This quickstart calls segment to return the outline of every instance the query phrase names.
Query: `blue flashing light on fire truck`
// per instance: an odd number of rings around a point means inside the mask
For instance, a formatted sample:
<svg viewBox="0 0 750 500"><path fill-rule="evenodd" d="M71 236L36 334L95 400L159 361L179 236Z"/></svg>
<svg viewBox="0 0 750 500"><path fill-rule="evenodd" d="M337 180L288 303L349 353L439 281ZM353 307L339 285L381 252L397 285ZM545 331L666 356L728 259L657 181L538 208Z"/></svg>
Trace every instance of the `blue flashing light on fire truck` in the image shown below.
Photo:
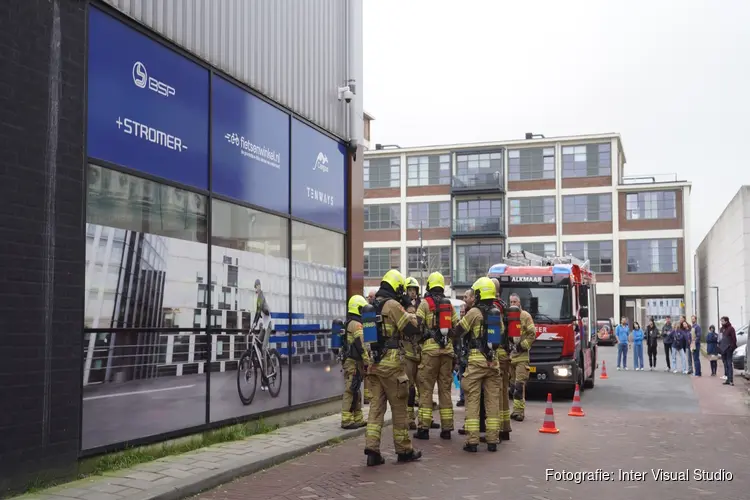
<svg viewBox="0 0 750 500"><path fill-rule="evenodd" d="M580 386L580 391L594 387L597 364L596 325L596 284L595 275L590 269L589 261L583 261L572 256L540 256L523 251L519 252L509 252L502 262L491 266L487 277L499 279L502 300L508 305L510 295L514 293L520 297L522 308L532 316L536 329L536 339L530 350L530 365L529 384L533 386L543 386L547 389L565 389L573 391L577 382ZM519 334L510 330L509 335Z"/></svg>

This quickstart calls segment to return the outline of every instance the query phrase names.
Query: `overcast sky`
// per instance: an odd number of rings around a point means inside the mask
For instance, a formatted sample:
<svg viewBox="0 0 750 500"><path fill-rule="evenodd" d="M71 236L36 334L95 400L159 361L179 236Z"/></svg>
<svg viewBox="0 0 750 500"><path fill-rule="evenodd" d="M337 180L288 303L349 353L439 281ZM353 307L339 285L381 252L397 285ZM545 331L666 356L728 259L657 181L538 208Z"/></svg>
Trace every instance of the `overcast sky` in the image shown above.
<svg viewBox="0 0 750 500"><path fill-rule="evenodd" d="M636 0L564 1L452 0L364 0L364 107L377 119L372 125L372 142L404 146L517 139L527 131L551 136L620 132L627 159L626 174L673 174L692 182L692 247L694 251L741 184L750 184L750 164L743 154L750 149L750 0Z"/></svg>

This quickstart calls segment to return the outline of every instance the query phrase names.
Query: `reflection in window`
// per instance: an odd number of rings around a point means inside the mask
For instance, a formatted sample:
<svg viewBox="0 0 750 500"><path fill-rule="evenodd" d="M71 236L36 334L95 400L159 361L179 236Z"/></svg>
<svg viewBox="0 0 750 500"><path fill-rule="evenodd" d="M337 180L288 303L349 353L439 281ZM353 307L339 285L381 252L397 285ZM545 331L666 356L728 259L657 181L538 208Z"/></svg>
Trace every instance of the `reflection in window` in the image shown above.
<svg viewBox="0 0 750 500"><path fill-rule="evenodd" d="M630 240L626 241L627 271L630 273L669 273L678 271L678 245L676 239L655 239L653 240Z"/></svg>
<svg viewBox="0 0 750 500"><path fill-rule="evenodd" d="M456 174L453 185L458 188L479 187L501 187L503 183L503 155L502 151L490 153L480 153L458 154L456 158Z"/></svg>
<svg viewBox="0 0 750 500"><path fill-rule="evenodd" d="M407 227L410 229L419 229L421 224L421 228L431 228L450 227L450 202L444 202L407 203Z"/></svg>
<svg viewBox="0 0 750 500"><path fill-rule="evenodd" d="M577 195L563 196L563 222L569 223L578 222L588 222L611 221L612 217L612 194L601 194Z"/></svg>
<svg viewBox="0 0 750 500"><path fill-rule="evenodd" d="M364 276L367 278L375 278L379 279L391 269L400 269L400 249L396 248L369 248L364 250Z"/></svg>
<svg viewBox="0 0 750 500"><path fill-rule="evenodd" d="M601 144L594 144L571 146L564 146L562 149L562 178L606 176L611 176L611 146L608 142Z"/></svg>
<svg viewBox="0 0 750 500"><path fill-rule="evenodd" d="M292 392L292 405L339 395L344 386L338 369L329 369L333 360L330 347L330 332L318 331L330 329L333 319L346 317L346 274L344 252L344 235L294 221L292 225L292 252L293 264L292 285L295 338L294 344L295 356L301 363L293 368L293 380L299 380Z"/></svg>
<svg viewBox="0 0 750 500"><path fill-rule="evenodd" d="M526 198L511 199L509 203L510 217L510 224L530 224L555 223L555 197L530 197Z"/></svg>
<svg viewBox="0 0 750 500"><path fill-rule="evenodd" d="M426 156L420 156L408 157L407 161L408 169L408 187L436 185L449 185L451 178L451 159L450 155L430 155Z"/></svg>
<svg viewBox="0 0 750 500"><path fill-rule="evenodd" d="M514 252L519 252L523 251L538 255L549 257L556 255L556 243L552 242L532 242L534 243L509 244L509 251Z"/></svg>
<svg viewBox="0 0 750 500"><path fill-rule="evenodd" d="M364 171L364 189L387 188L400 187L400 157L394 158L373 158L365 159L363 163Z"/></svg>
<svg viewBox="0 0 750 500"><path fill-rule="evenodd" d="M364 206L364 226L365 230L377 230L398 229L400 226L400 204L372 204Z"/></svg>
<svg viewBox="0 0 750 500"><path fill-rule="evenodd" d="M500 262L503 257L503 244L483 244L481 245L461 245L456 247L457 261L455 268L454 281L461 283L473 283L479 276L486 276L489 269L492 265Z"/></svg>
<svg viewBox="0 0 750 500"><path fill-rule="evenodd" d="M416 275L423 271L424 277L428 276L431 272L439 272L445 277L450 277L451 247L448 246L444 247L423 247L427 254L426 267L420 267L420 249L417 247L409 247L407 250L407 269L409 275Z"/></svg>
<svg viewBox="0 0 750 500"><path fill-rule="evenodd" d="M676 204L676 191L651 191L653 192L632 193L626 194L626 218L629 220L634 220L673 219L677 217Z"/></svg>
<svg viewBox="0 0 750 500"><path fill-rule="evenodd" d="M518 150L511 150L508 152L509 164L509 181L539 180L555 178L555 155L554 148L526 148Z"/></svg>
<svg viewBox="0 0 750 500"><path fill-rule="evenodd" d="M276 216L218 200L213 200L212 211L212 279L217 281L221 295L213 304L216 309L235 312L231 315L222 315L219 327L230 328L229 323L236 324L236 328L250 328L252 320L259 306L254 284L256 280L260 280L262 293L272 313L287 313L289 308L289 269L288 220ZM288 318L274 318L274 324L288 324ZM246 316L238 315L237 311L251 313Z"/></svg>

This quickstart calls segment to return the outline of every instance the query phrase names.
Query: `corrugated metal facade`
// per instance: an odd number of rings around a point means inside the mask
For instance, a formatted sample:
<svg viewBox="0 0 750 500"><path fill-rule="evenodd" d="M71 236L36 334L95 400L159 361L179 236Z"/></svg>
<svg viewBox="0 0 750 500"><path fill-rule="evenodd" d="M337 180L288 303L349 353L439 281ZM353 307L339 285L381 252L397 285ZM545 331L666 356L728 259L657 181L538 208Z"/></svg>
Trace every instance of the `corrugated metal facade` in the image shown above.
<svg viewBox="0 0 750 500"><path fill-rule="evenodd" d="M345 103L338 101L337 88L347 84L347 0L103 0L109 4L253 88L340 137L348 139Z"/></svg>

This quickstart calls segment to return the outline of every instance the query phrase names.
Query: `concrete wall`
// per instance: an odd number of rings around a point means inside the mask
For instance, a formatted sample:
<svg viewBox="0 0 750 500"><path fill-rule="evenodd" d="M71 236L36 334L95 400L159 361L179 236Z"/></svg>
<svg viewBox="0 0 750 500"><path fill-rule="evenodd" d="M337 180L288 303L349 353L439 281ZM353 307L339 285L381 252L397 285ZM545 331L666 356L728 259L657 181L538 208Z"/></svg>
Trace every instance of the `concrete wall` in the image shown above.
<svg viewBox="0 0 750 500"><path fill-rule="evenodd" d="M117 9L272 99L344 139L348 139L347 120L348 104L338 101L337 88L346 85L349 77L357 78L348 73L349 0L104 0ZM361 87L356 92L361 99Z"/></svg>
<svg viewBox="0 0 750 500"><path fill-rule="evenodd" d="M743 186L735 195L700 244L696 252L696 264L698 277L696 287L700 313L703 323L713 324L717 323L717 290L709 287L714 286L719 287L719 314L728 316L737 328L748 321L750 302L750 227L750 186Z"/></svg>

